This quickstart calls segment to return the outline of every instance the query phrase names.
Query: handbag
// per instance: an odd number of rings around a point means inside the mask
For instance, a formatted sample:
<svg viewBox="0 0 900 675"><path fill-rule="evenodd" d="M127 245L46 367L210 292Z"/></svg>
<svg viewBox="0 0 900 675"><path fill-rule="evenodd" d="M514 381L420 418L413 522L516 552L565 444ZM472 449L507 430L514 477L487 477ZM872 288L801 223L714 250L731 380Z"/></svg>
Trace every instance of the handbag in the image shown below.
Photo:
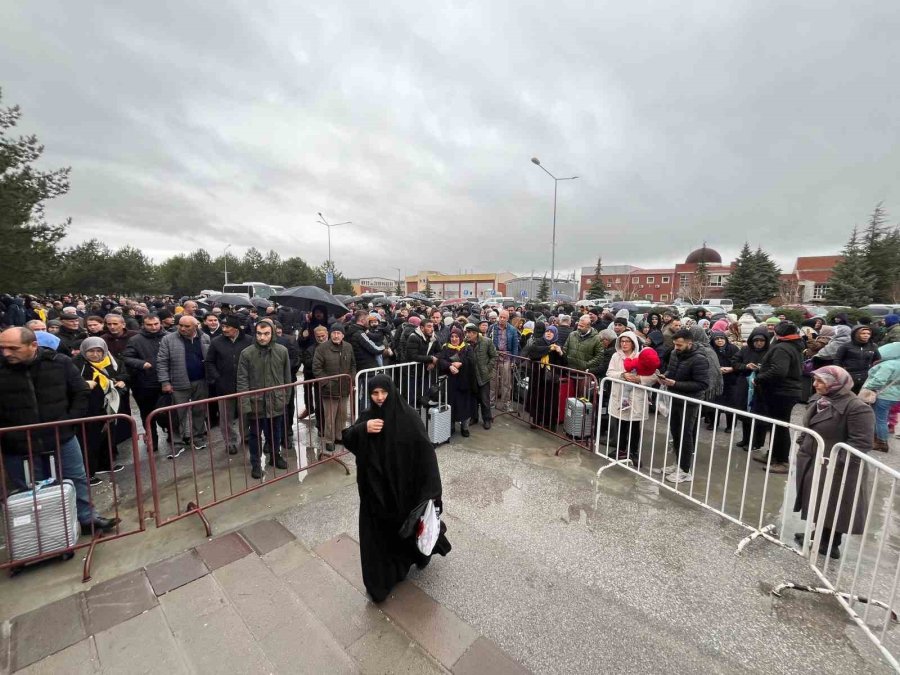
<svg viewBox="0 0 900 675"><path fill-rule="evenodd" d="M868 405L873 405L877 398L877 392L870 389L862 388L858 394L858 398Z"/></svg>
<svg viewBox="0 0 900 675"><path fill-rule="evenodd" d="M811 359L807 359L803 362L802 371L803 375L811 377L813 372L817 369L814 364L814 359L810 358Z"/></svg>

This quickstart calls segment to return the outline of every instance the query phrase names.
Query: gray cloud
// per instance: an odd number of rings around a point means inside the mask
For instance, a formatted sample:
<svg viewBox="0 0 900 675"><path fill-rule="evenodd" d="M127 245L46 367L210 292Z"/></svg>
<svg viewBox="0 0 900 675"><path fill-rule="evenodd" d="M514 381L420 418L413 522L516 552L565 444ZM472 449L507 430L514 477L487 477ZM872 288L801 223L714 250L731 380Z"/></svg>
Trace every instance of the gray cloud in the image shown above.
<svg viewBox="0 0 900 675"><path fill-rule="evenodd" d="M97 235L113 246L133 243L158 258L195 246L274 249L317 264L326 258L326 231L314 222L320 209L330 220L354 222L333 232L334 259L347 274L394 274L398 264L409 274L420 268L543 271L549 267L553 182L528 160L535 155L554 173L581 177L559 186L557 269L591 265L599 253L607 263L670 264L706 240L728 257L746 240L768 249L785 265L797 255L835 252L879 200L898 213L896 182L900 167L896 35L900 26L900 7L888 2L806 2L580 3L331 3L203 3L196 0L176 3L7 3L0 11L0 66L5 104L20 103L24 110L23 131L37 133L46 145L46 164L73 166L72 193L47 209L51 218L74 217L69 242Z"/></svg>

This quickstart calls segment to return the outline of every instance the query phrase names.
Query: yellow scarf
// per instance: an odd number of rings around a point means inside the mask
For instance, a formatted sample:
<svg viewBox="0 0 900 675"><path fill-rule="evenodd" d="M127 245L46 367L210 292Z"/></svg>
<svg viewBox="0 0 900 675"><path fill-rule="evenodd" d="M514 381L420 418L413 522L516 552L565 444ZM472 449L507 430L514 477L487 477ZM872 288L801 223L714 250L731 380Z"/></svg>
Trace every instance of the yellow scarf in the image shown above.
<svg viewBox="0 0 900 675"><path fill-rule="evenodd" d="M99 386L104 393L107 389L109 384L109 378L101 371L111 366L111 358L108 354L101 361L96 363L88 361L93 371L93 375L92 379L98 382Z"/></svg>
<svg viewBox="0 0 900 675"><path fill-rule="evenodd" d="M465 348L466 344L464 342L459 344L460 345L453 345L449 342L445 344L445 347L452 349L456 351L460 351Z"/></svg>

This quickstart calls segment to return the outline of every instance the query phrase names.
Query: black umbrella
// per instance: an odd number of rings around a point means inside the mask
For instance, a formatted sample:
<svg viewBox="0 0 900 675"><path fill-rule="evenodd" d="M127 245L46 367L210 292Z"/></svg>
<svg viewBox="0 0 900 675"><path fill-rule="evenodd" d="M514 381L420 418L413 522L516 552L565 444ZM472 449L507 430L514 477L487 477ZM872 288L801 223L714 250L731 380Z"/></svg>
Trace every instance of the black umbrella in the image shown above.
<svg viewBox="0 0 900 675"><path fill-rule="evenodd" d="M372 302L373 306L390 306L392 303L388 298L384 297L377 297Z"/></svg>
<svg viewBox="0 0 900 675"><path fill-rule="evenodd" d="M286 289L278 294L271 296L270 300L282 305L305 311L311 311L314 306L323 304L331 315L343 315L350 311L342 302L326 291L316 286L298 286Z"/></svg>
<svg viewBox="0 0 900 675"><path fill-rule="evenodd" d="M258 296L253 296L250 300L253 306L259 309L265 309L272 306L272 302L268 300Z"/></svg>
<svg viewBox="0 0 900 675"><path fill-rule="evenodd" d="M210 301L220 305L252 307L253 305L250 299L247 295L241 294L227 293L229 294L221 294L210 298Z"/></svg>

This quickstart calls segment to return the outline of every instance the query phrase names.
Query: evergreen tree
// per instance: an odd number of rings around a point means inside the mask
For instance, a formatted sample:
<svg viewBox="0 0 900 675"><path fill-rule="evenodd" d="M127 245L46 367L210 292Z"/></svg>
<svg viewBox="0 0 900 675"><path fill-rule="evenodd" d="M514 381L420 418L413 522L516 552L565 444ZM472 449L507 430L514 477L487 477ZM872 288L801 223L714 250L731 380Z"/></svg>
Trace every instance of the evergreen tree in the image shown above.
<svg viewBox="0 0 900 675"><path fill-rule="evenodd" d="M886 303L893 302L894 292L894 286L900 273L900 249L897 245L899 237L896 227L892 230L887 224L887 214L880 201L876 206L862 235L861 247L873 282L873 302Z"/></svg>
<svg viewBox="0 0 900 675"><path fill-rule="evenodd" d="M735 262L734 267L726 282L724 290L725 296L732 299L736 308L743 308L755 302L754 281L753 277L754 255L746 241L738 257Z"/></svg>
<svg viewBox="0 0 900 675"><path fill-rule="evenodd" d="M398 281L395 287L395 295L399 296L403 295L402 288L401 290L400 282Z"/></svg>
<svg viewBox="0 0 900 675"><path fill-rule="evenodd" d="M432 289L430 285L430 280L426 278L426 284L423 293L428 299L432 298L434 294Z"/></svg>
<svg viewBox="0 0 900 675"><path fill-rule="evenodd" d="M546 274L542 280L537 293L537 298L540 302L544 302L548 300L550 293L550 287Z"/></svg>
<svg viewBox="0 0 900 675"><path fill-rule="evenodd" d="M842 251L843 259L836 264L828 286L827 299L829 304L843 305L853 307L859 307L872 302L873 283L863 247L859 239L858 228L854 227L850 239Z"/></svg>
<svg viewBox="0 0 900 675"><path fill-rule="evenodd" d="M780 269L768 253L764 252L760 247L752 255L752 286L751 303L767 303L779 294Z"/></svg>
<svg viewBox="0 0 900 675"><path fill-rule="evenodd" d="M21 115L19 106L0 108L0 243L0 288L16 291L42 291L57 263L57 244L61 240L70 221L55 225L48 224L44 217L44 202L67 193L69 189L69 167L47 172L38 170L33 165L42 155L44 148L35 136L11 138L5 134L16 125Z"/></svg>
<svg viewBox="0 0 900 675"><path fill-rule="evenodd" d="M600 256L598 256L594 272L594 276L587 294L587 299L597 299L605 297L606 291L601 275L602 275L602 260Z"/></svg>

